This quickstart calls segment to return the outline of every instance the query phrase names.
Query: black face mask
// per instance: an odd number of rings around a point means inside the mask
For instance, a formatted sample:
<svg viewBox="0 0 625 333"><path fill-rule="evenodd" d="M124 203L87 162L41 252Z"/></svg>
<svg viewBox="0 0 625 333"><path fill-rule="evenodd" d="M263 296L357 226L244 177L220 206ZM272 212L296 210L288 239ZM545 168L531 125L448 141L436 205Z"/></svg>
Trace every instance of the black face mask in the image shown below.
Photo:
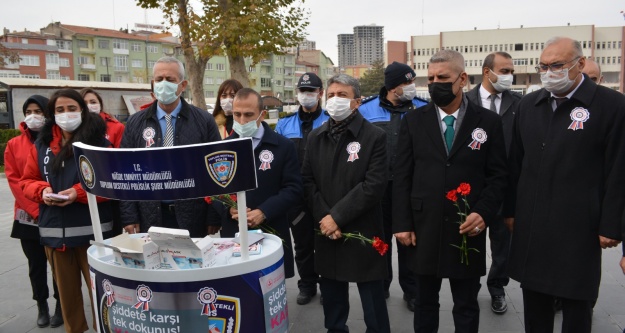
<svg viewBox="0 0 625 333"><path fill-rule="evenodd" d="M429 84L428 87L429 93L432 100L435 104L440 107L444 107L450 104L456 98L456 94L453 91L453 85L458 79L460 76L453 82L434 82Z"/></svg>

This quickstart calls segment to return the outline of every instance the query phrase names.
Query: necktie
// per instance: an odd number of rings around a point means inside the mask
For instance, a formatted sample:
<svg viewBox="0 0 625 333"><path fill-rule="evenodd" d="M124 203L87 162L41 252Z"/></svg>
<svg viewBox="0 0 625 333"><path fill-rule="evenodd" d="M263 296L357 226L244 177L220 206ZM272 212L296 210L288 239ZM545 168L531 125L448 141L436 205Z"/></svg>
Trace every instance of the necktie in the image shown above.
<svg viewBox="0 0 625 333"><path fill-rule="evenodd" d="M174 131L171 119L171 114L167 114L165 115L166 123L166 130L163 142L163 147L173 146Z"/></svg>
<svg viewBox="0 0 625 333"><path fill-rule="evenodd" d="M556 97L554 97L554 99L556 103L556 108L557 108L569 98L564 97L560 98Z"/></svg>
<svg viewBox="0 0 625 333"><path fill-rule="evenodd" d="M455 132L453 126L455 119L456 118L450 115L448 115L443 118L443 122L447 125L444 135L447 147L448 153L451 149Z"/></svg>
<svg viewBox="0 0 625 333"><path fill-rule="evenodd" d="M496 113L498 113L496 107L495 101L498 96L496 95L498 94L491 94L490 97L490 110Z"/></svg>

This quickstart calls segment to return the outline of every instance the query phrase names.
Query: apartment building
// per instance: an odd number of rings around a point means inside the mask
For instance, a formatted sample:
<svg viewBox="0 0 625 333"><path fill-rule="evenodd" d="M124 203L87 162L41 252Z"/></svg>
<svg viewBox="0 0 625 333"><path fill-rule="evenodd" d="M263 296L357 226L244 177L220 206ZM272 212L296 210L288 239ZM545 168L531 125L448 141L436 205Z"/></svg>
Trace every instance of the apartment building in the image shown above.
<svg viewBox="0 0 625 333"><path fill-rule="evenodd" d="M0 68L0 78L18 78L70 80L74 77L74 71L73 67L74 61L71 51L65 50L62 43L59 45L54 37L34 32L27 31L19 32L15 31L11 32L5 28L2 36L0 36L0 43L8 49L19 54L20 58L18 62L13 63L5 59L5 66Z"/></svg>

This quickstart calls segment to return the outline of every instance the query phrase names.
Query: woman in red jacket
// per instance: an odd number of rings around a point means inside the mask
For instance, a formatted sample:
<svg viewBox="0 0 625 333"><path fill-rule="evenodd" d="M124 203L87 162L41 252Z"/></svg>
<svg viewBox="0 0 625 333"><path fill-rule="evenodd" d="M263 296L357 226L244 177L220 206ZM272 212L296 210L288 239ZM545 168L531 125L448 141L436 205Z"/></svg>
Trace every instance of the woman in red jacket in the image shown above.
<svg viewBox="0 0 625 333"><path fill-rule="evenodd" d="M45 121L44 113L49 99L39 95L33 95L26 100L23 106L25 120L20 125L21 135L8 141L4 155L5 172L9 185L15 199L14 212L14 223L10 237L19 239L24 253L27 257L29 269L29 276L33 293L33 299L37 301L38 307L37 327L57 327L63 324L60 304L58 300L57 284L53 281L54 297L57 301L54 317L50 318L47 300L49 296L49 290L47 280L47 262L44 248L41 244L37 221L39 214L38 204L26 198L19 184L26 164L27 157Z"/></svg>
<svg viewBox="0 0 625 333"><path fill-rule="evenodd" d="M63 89L54 93L48 102L47 120L29 154L20 184L26 198L39 203L39 227L40 237L57 283L66 331L70 333L84 332L89 329L84 313L81 286L81 274L84 279L91 299L90 276L87 255L90 240L94 239L86 193L80 184L78 168L74 160L72 143L79 142L94 146L107 147L111 144L105 138L106 126L100 117L90 112L82 96L73 89ZM108 238L113 225L110 202L98 198L98 208L104 237Z"/></svg>
<svg viewBox="0 0 625 333"><path fill-rule="evenodd" d="M90 112L97 114L103 119L107 127L106 134L106 139L110 141L115 148L119 148L124 130L124 125L111 115L104 111L104 107L101 96L94 90L90 88L83 88L80 92L87 105Z"/></svg>

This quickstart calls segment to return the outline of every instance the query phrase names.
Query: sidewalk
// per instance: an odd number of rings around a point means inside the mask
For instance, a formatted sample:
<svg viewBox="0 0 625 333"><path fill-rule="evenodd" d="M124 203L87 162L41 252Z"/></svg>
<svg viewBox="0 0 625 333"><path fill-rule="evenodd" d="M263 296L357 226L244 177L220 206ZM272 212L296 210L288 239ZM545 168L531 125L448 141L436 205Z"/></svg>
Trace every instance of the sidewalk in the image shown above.
<svg viewBox="0 0 625 333"><path fill-rule="evenodd" d="M12 225L13 201L6 179L3 175L0 179L0 255L0 333L51 332L64 332L64 327L39 329L35 324L37 312L36 303L32 300L26 260L18 241L9 237ZM620 247L604 251L602 282L599 299L595 308L593 320L593 333L622 333L625 326L625 276L618 265L621 256ZM507 289L508 312L503 315L496 315L490 311L490 297L483 277L479 300L482 311L480 317L480 332L491 333L523 333L523 307L521 291L518 283L511 281ZM323 325L323 311L317 295L310 304L302 306L296 304L297 288L297 277L287 280L290 332L295 333L314 333L325 332ZM391 295L387 302L391 323L392 333L405 333L412 332L412 312L408 311L402 298L402 292L396 280L391 287ZM453 332L452 304L449 284L443 281L441 296L440 332ZM350 289L351 312L348 324L351 332L365 332L364 320L357 289L354 284ZM85 310L90 323L90 308L86 287L82 288L86 305ZM556 316L556 326L553 332L560 332L561 313ZM49 298L50 307L54 309L54 300Z"/></svg>

